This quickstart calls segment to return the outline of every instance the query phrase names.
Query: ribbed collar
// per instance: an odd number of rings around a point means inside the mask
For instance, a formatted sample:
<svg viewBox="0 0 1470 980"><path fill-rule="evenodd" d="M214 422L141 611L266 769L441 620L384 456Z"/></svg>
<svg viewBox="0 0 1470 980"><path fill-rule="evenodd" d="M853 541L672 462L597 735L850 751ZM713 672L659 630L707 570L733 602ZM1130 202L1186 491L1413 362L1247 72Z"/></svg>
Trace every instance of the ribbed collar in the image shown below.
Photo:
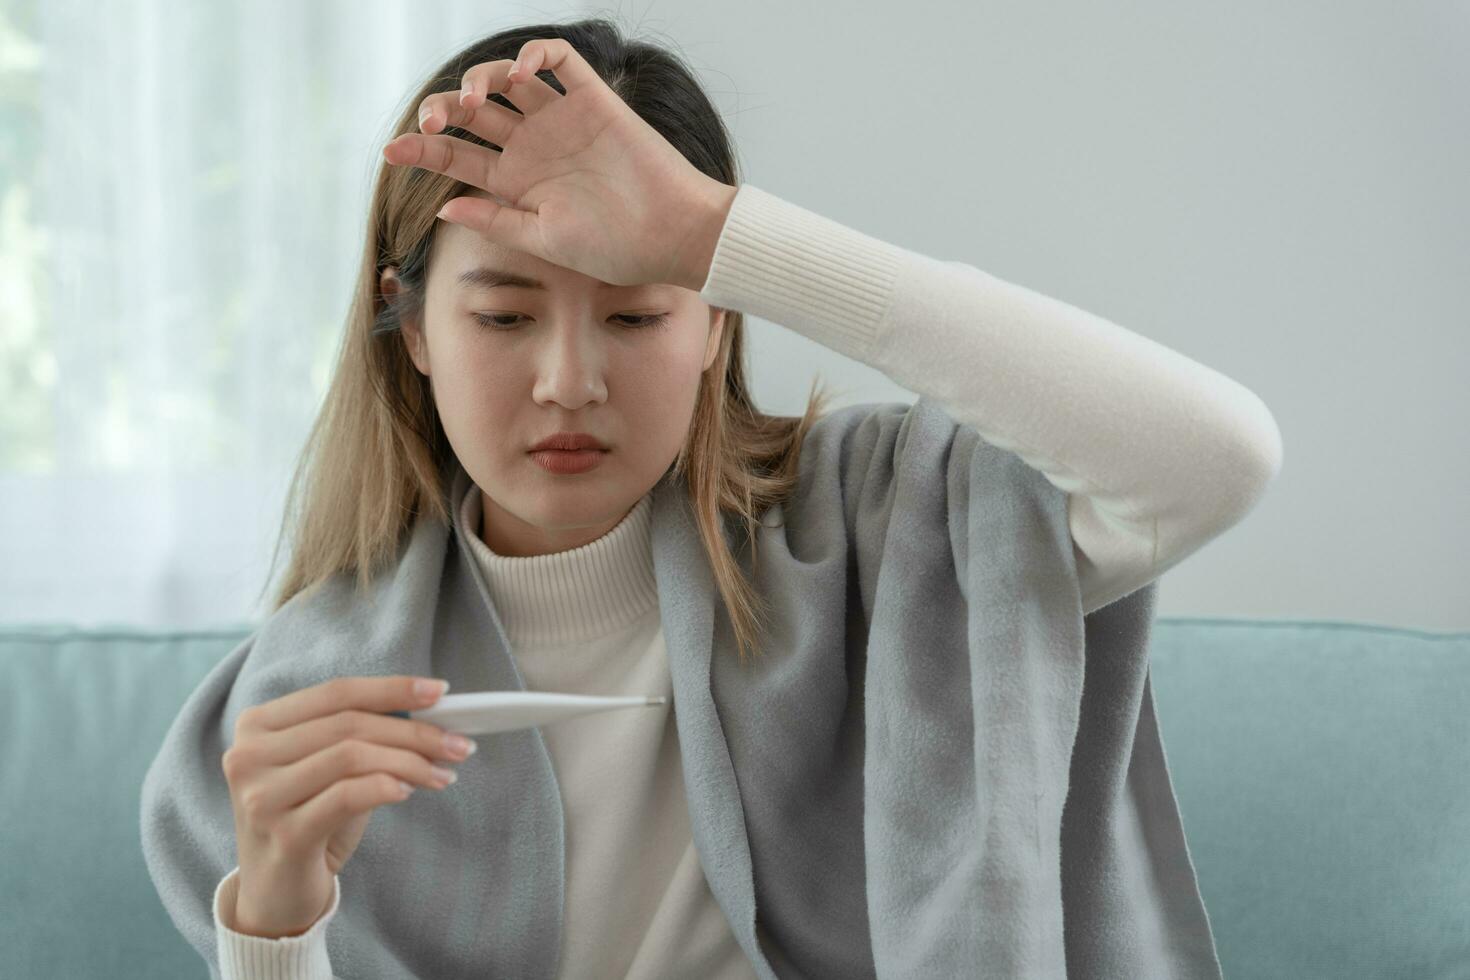
<svg viewBox="0 0 1470 980"><path fill-rule="evenodd" d="M575 643L598 637L631 623L657 603L657 587L654 575L651 533L651 496L646 493L612 530L584 546L557 553L534 556L503 556L490 549L479 535L483 507L479 488L472 480L461 502L461 519L473 556L481 569L509 641L519 647Z"/></svg>

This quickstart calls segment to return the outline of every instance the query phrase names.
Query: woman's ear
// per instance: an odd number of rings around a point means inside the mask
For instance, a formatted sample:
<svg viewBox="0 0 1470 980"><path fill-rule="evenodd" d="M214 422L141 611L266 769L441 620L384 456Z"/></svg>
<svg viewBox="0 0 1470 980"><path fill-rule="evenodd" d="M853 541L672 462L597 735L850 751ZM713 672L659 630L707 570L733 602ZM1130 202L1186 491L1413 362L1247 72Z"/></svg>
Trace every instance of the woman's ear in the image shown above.
<svg viewBox="0 0 1470 980"><path fill-rule="evenodd" d="M400 324L400 330L406 350L418 370L426 376L430 375L426 341L424 337L420 320L415 317L404 317ZM387 303L394 303L402 290L396 267L388 266L381 273L379 290Z"/></svg>
<svg viewBox="0 0 1470 980"><path fill-rule="evenodd" d="M709 369L719 352L725 321L725 310L711 307L711 325L708 338L704 361L701 373Z"/></svg>

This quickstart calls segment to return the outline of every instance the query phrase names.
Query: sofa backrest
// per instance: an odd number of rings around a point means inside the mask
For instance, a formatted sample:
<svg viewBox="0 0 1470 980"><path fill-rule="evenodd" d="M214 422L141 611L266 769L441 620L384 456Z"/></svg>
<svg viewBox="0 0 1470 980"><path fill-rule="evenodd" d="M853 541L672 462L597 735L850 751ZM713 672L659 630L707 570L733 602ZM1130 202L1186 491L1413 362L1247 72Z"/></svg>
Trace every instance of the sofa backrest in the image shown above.
<svg viewBox="0 0 1470 980"><path fill-rule="evenodd" d="M1470 977L1470 634L1434 634L1340 623L1159 618L1152 638L1151 679L1161 732L1190 848L1227 978ZM142 857L138 821L142 778L182 703L213 666L249 635L250 625L205 631L81 630L53 626L0 628L0 754L0 946L13 976L205 977L204 963L174 928L154 890Z"/></svg>

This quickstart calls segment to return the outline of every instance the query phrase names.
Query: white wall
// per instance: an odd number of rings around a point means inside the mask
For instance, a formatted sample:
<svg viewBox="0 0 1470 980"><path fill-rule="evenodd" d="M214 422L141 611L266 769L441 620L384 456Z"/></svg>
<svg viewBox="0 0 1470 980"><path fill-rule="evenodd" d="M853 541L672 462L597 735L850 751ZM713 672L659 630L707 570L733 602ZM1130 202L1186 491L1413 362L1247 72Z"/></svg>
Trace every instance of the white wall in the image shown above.
<svg viewBox="0 0 1470 980"><path fill-rule="evenodd" d="M1159 615L1337 619L1439 631L1470 629L1470 435L1470 98L1470 6L1425 3L1025 4L931 2L818 4L684 1L582 6L675 45L697 68L735 135L746 180L856 229L935 257L962 261L1094 312L1235 378L1266 401L1283 432L1284 468L1256 511L1161 580ZM766 411L800 412L814 372L849 394L840 403L916 398L876 372L778 326L752 319L754 394Z"/></svg>
<svg viewBox="0 0 1470 980"><path fill-rule="evenodd" d="M370 178L400 104L435 64L476 37L517 24L609 13L633 34L670 43L695 65L736 138L745 180L856 229L938 258L959 260L1105 317L1241 381L1269 405L1283 433L1284 469L1246 520L1163 576L1160 615L1341 620L1431 630L1470 630L1467 370L1470 366L1470 6L1445 4L841 4L620 0L604 4L390 0L189 5L13 0L0 24L1 88L33 97L0 123L13 154L0 163L0 360L4 365L0 482L0 621L203 626L255 616L292 463L326 384L360 251ZM766 411L797 414L816 374L850 403L916 398L872 370L773 324L751 320L755 396ZM79 63L106 80L107 111L79 119L73 105Z"/></svg>

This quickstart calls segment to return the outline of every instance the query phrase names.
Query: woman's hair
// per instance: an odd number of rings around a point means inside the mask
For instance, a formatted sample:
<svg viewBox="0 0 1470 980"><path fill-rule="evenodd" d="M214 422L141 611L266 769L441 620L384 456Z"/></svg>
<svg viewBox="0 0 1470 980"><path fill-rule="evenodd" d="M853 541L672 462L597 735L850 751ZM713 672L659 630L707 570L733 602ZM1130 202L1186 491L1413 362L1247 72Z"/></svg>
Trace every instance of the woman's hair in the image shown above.
<svg viewBox="0 0 1470 980"><path fill-rule="evenodd" d="M366 229L366 242L337 360L323 404L298 457L270 570L288 534L293 545L290 561L272 610L340 572L355 573L357 588L365 590L377 572L395 561L406 533L421 516L450 521L446 462L453 454L437 414L428 378L415 369L399 329L400 318L421 314L438 208L475 188L429 169L389 165L380 159ZM686 479L698 529L733 626L741 665L756 646L766 615L724 536L726 518L737 519L754 559L755 528L769 505L787 499L797 484L799 452L806 432L822 413L828 394L811 391L804 417L769 416L755 410L745 379L743 316L728 309L718 355L702 377L686 442L668 471ZM417 107L432 93L459 90L464 71L479 63L516 58L524 44L536 38L564 38L628 106L672 144L701 172L727 185L739 186L736 161L724 122L680 57L653 43L626 39L612 21L597 18L517 27L481 39L453 56L412 96L393 128L393 136L417 131ZM380 272L396 265L401 291L390 303L380 292ZM500 147L452 125L443 132L498 151ZM564 95L565 89L548 69L537 76ZM497 93L489 99L514 111L520 110Z"/></svg>

